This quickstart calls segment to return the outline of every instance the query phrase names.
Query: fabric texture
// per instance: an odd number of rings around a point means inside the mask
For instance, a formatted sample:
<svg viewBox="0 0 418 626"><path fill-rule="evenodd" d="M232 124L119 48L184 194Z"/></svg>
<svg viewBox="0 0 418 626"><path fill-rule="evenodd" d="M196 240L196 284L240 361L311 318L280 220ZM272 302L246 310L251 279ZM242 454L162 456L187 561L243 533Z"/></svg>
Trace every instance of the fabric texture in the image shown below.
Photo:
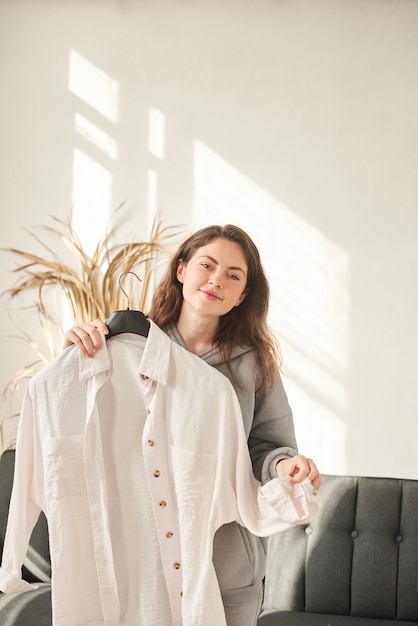
<svg viewBox="0 0 418 626"><path fill-rule="evenodd" d="M168 598L162 618L158 602L160 587L150 598L146 626L165 624L189 626L222 626L226 621L212 561L212 544L216 529L229 522L237 521L255 534L266 536L307 520L316 513L319 504L308 481L292 487L287 480L274 479L262 486L253 476L238 399L227 378L173 342L152 323L147 341L135 335L120 335L106 342L94 359L86 359L75 349L68 349L30 381L24 400L17 441L15 483L13 490L0 579L0 588L9 593L32 588L19 575L31 532L41 511L45 512L49 525L52 565L54 577L52 606L55 626L66 626L87 623L91 626L118 626L122 624L124 580L122 570L115 561L115 523L119 492L112 490L110 461L104 450L112 424L112 413L116 420L113 438L127 436L127 451L139 449L155 523L150 545L158 541L162 579ZM140 436L129 428L136 415L139 424L144 420ZM129 352L135 366L118 370ZM118 402L125 411L126 430L122 425ZM142 341L142 355L139 359L136 348ZM131 475L128 463L125 478ZM121 516L126 525L131 521Z"/></svg>
<svg viewBox="0 0 418 626"><path fill-rule="evenodd" d="M253 466L254 476L263 483L276 477L275 466L279 460L293 456L297 453L297 445L292 411L279 372L272 386L260 389L261 381L260 369L255 359L254 348L247 346L234 346L231 356L231 370L229 369L217 347L212 348L198 355L200 359L226 376L230 381L235 391L240 405L245 434L247 439ZM163 329L173 341L185 348L185 343L174 324Z"/></svg>
<svg viewBox="0 0 418 626"><path fill-rule="evenodd" d="M226 364L218 348L214 347L199 354L199 358L229 378L235 390L240 405L243 423L252 462L254 475L263 483L277 476L276 465L279 460L297 455L297 446L292 412L279 372L272 386L260 390L261 382L260 369L256 361L254 349L248 346L237 346L232 349L230 368ZM222 526L216 533L213 552L213 561L225 606L233 605L242 605L241 616L247 616L238 626L253 626L254 622L249 612L245 613L245 607L250 598L256 601L260 598L260 587L264 578L266 569L266 552L268 539L255 536L247 529L233 522ZM185 348L184 342L175 325L171 324L163 329L173 341ZM236 626L229 613L227 612L228 626Z"/></svg>

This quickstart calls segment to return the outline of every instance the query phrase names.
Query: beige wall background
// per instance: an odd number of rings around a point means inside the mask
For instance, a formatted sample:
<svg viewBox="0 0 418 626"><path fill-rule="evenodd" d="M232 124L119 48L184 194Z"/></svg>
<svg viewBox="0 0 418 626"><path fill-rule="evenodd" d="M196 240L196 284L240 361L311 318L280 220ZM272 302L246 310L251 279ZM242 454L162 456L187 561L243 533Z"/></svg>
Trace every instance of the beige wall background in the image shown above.
<svg viewBox="0 0 418 626"><path fill-rule="evenodd" d="M315 459L323 472L418 478L416 443L418 439L417 398L418 213L417 209L418 139L418 3L413 0L130 0L0 0L0 83L1 87L0 146L0 247L29 247L34 245L27 231L55 216L65 220L69 209L87 247L98 239L112 209L126 202L121 234L128 239L145 237L157 207L167 225L183 223L191 228L215 222L233 222L245 228L258 244L272 287L271 325L278 335L283 351L285 384L292 403L301 451ZM39 332L37 319L27 311L10 313L3 299L0 303L1 339L0 387L31 356L23 342L12 338L17 326L32 334ZM12 286L14 260L0 251L0 291Z"/></svg>

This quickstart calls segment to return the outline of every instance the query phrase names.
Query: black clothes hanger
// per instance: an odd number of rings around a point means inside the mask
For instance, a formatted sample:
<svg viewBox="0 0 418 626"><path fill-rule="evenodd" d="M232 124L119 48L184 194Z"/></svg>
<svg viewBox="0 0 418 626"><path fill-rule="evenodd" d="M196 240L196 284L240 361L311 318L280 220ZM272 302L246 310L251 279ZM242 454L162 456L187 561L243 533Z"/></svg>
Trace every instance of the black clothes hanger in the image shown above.
<svg viewBox="0 0 418 626"><path fill-rule="evenodd" d="M149 332L150 322L141 311L134 310L130 310L129 305L129 296L123 288L121 284L121 279L127 274L133 274L139 282L141 279L132 271L122 272L119 278L119 287L127 299L127 306L126 310L121 310L113 312L105 322L109 329L109 332L106 336L106 340L118 334L127 333L132 333L147 337Z"/></svg>

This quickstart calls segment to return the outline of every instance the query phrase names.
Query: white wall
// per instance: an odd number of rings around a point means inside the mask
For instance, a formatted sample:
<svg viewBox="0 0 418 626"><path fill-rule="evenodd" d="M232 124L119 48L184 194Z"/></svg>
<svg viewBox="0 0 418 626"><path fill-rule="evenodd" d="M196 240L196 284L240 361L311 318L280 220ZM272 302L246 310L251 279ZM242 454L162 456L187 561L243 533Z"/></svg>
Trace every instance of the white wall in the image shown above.
<svg viewBox="0 0 418 626"><path fill-rule="evenodd" d="M195 0L112 0L1 0L0 5L0 166L1 246L31 247L32 243L22 229L49 222L49 214L65 219L71 205L87 236L97 237L109 211L125 200L127 218L120 231L127 237L145 237L155 205L162 208L165 223L198 226L214 222L235 222L248 230L260 248L272 285L271 321L283 348L286 386L294 409L301 451L314 457L324 472L418 477L415 449L418 433L416 384L418 344L416 321L418 265L417 229L418 111L417 60L418 3L411 0ZM3 299L0 387L27 357L22 343L7 336L15 331L5 312ZM0 291L13 284L11 257L1 253ZM24 329L36 334L36 321L26 312L23 318Z"/></svg>

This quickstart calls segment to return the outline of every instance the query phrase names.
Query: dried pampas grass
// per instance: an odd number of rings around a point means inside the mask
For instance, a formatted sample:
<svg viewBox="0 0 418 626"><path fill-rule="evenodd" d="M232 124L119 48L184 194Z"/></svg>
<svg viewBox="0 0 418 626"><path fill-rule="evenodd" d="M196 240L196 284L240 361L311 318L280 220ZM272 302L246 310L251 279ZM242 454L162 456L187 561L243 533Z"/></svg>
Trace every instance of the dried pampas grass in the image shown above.
<svg viewBox="0 0 418 626"><path fill-rule="evenodd" d="M1 396L9 410L0 423L0 450L14 445L4 435L4 421L19 415L19 408L14 407L21 402L21 387L44 365L57 355L61 349L65 331L62 327L62 308L65 300L75 324L91 321L97 318L105 320L113 311L127 308L127 295L130 308L146 312L149 307L158 272L168 260L174 245L186 230L181 226L164 227L158 214L154 220L149 237L146 241L137 241L121 244L113 243L116 237L115 228L110 229L97 244L92 254L87 253L71 223L71 215L66 222L52 216L55 226L44 225L29 234L46 253L42 255L12 247L2 250L17 259L18 263L13 272L17 277L15 284L1 294L10 303L27 299L30 294L34 299L28 307L37 311L40 326L46 345L45 349L24 330L19 330L16 338L28 344L36 356L18 370L8 382ZM141 282L123 277L123 284L119 282L125 272L134 272ZM54 241L55 246L47 245L44 236Z"/></svg>

